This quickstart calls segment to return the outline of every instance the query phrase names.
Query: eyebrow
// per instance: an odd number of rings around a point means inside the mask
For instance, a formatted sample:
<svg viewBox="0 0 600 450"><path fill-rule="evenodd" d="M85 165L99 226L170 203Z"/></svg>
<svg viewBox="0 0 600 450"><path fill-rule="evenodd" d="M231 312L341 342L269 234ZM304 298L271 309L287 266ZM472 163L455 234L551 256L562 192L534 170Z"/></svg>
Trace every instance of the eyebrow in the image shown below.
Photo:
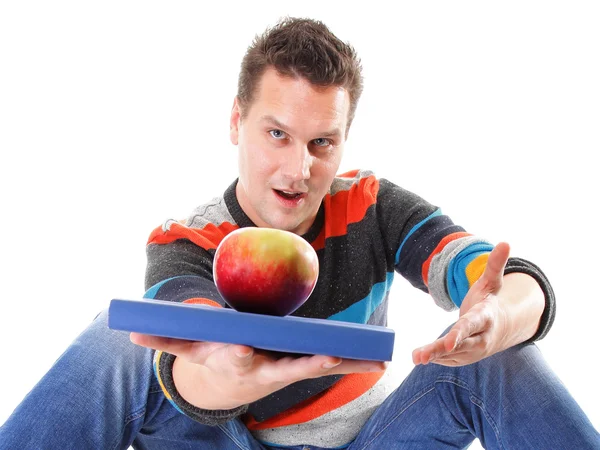
<svg viewBox="0 0 600 450"><path fill-rule="evenodd" d="M263 115L260 120L264 122L271 122L274 126L283 130L289 130L290 128L281 122L277 120L274 116L268 115ZM320 137L338 137L342 135L341 131L338 129L334 129L326 132L318 133Z"/></svg>

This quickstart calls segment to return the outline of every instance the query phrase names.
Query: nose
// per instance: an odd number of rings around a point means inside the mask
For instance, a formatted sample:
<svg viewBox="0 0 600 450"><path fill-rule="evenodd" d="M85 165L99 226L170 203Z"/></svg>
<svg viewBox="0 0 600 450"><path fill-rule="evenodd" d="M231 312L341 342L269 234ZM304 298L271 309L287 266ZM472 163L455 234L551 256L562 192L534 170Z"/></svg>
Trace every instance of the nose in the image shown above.
<svg viewBox="0 0 600 450"><path fill-rule="evenodd" d="M281 166L282 175L287 179L293 181L301 181L310 178L310 169L312 165L312 157L306 145L302 144L298 144L287 149L290 150L282 153L283 160Z"/></svg>

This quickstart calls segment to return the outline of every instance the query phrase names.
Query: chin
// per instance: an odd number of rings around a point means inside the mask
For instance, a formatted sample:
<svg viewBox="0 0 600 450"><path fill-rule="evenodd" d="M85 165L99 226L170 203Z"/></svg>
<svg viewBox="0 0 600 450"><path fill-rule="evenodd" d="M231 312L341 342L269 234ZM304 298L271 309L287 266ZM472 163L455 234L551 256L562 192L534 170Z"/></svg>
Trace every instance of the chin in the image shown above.
<svg viewBox="0 0 600 450"><path fill-rule="evenodd" d="M276 205L271 208L263 208L260 215L260 218L267 227L283 230L295 233L300 235L306 233L312 223L309 217L316 217L319 208L307 215L306 208L300 208L295 211L283 211Z"/></svg>
<svg viewBox="0 0 600 450"><path fill-rule="evenodd" d="M297 232L301 226L301 225L293 223L295 224L283 221L281 222L274 223L271 225L273 229L274 228L281 230L288 231L297 234L303 234Z"/></svg>
<svg viewBox="0 0 600 450"><path fill-rule="evenodd" d="M299 222L296 220L285 220L285 218L281 218L280 220L275 219L268 222L266 222L269 227L277 229L291 232L297 234L303 234L306 230L301 233L297 233L299 229L303 228L303 224L304 220Z"/></svg>

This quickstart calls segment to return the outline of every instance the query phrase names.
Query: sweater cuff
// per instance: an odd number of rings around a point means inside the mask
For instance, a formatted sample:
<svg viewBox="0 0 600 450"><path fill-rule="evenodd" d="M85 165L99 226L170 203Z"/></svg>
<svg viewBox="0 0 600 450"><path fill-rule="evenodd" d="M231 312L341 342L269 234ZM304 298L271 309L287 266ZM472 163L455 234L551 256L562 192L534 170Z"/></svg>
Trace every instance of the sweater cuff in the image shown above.
<svg viewBox="0 0 600 450"><path fill-rule="evenodd" d="M162 389L165 396L174 407L181 413L186 415L195 421L205 425L213 426L221 424L231 420L245 413L248 409L248 405L244 405L230 410L207 410L196 407L183 399L176 389L172 374L173 366L176 356L171 354L156 350L154 358L154 369L155 375Z"/></svg>
<svg viewBox="0 0 600 450"><path fill-rule="evenodd" d="M556 308L555 297L554 292L547 278L538 266L522 258L510 257L504 271L505 275L511 273L518 272L527 274L534 278L540 286L545 296L545 307L541 317L539 326L537 332L528 340L524 343L529 343L540 340L546 336L553 324L555 318Z"/></svg>

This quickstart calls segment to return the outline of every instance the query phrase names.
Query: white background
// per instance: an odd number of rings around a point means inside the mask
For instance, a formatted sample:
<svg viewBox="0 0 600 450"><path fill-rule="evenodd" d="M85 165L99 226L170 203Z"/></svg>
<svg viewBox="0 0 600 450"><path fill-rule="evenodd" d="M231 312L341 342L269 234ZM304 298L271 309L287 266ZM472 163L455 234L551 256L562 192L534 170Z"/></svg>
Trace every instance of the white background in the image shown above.
<svg viewBox="0 0 600 450"><path fill-rule="evenodd" d="M197 2L18 2L0 5L0 231L1 235L0 372L0 424L72 341L113 297L141 297L145 264L145 242L151 230L167 218L183 218L197 205L221 193L236 175L236 151L228 139L228 122L241 59L252 38L286 14L322 19L341 39L353 43L364 64L365 89L347 145L342 169L369 168L435 203L466 229L493 242L508 241L514 253L540 265L552 281L558 300L558 315L552 333L539 344L548 361L596 426L600 427L600 406L595 368L600 310L598 282L597 164L592 162L600 148L600 53L599 8L595 2L403 2L393 10L381 3L323 2L246 2L206 7ZM431 300L398 277L392 292L391 325L397 332L394 365L399 381L411 368L411 350L434 339L457 316L437 309Z"/></svg>

